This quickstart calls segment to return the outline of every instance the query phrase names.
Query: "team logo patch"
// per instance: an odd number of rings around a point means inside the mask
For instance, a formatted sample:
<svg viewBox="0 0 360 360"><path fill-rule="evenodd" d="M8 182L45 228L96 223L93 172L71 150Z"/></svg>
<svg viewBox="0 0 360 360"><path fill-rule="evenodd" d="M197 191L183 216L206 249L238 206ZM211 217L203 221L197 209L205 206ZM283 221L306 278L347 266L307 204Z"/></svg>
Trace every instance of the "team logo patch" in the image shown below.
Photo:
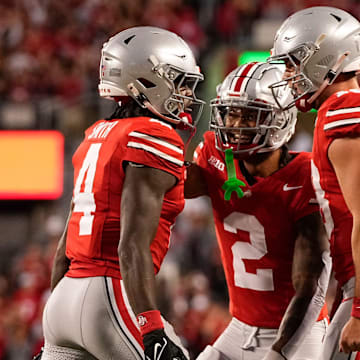
<svg viewBox="0 0 360 360"><path fill-rule="evenodd" d="M222 161L218 159L214 156L213 155L208 159L208 163L216 168L221 171L224 171L225 165Z"/></svg>

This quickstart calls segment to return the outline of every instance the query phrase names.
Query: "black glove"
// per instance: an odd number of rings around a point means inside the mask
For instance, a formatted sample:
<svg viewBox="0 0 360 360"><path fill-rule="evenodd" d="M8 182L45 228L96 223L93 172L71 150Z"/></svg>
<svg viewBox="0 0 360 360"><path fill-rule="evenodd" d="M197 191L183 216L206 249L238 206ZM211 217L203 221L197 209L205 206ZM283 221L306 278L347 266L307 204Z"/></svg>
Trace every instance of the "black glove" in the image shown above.
<svg viewBox="0 0 360 360"><path fill-rule="evenodd" d="M159 329L150 332L143 336L143 340L145 356L145 360L188 360L185 356L181 348L174 344L165 333L163 329Z"/></svg>
<svg viewBox="0 0 360 360"><path fill-rule="evenodd" d="M41 350L38 354L34 356L32 360L41 360L42 355L43 351L43 348L41 348Z"/></svg>

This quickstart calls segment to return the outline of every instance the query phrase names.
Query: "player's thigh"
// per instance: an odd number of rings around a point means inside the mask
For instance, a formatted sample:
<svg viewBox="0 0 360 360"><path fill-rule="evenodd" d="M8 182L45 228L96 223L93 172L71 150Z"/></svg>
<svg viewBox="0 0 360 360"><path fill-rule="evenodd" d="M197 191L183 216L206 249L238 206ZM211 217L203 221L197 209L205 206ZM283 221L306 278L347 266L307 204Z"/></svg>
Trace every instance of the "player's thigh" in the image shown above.
<svg viewBox="0 0 360 360"><path fill-rule="evenodd" d="M293 360L309 360L318 359L320 356L322 351L322 347L327 330L329 325L327 319L325 319L316 322L308 334L304 339L301 345L295 354Z"/></svg>
<svg viewBox="0 0 360 360"><path fill-rule="evenodd" d="M87 292L86 300L83 305L81 325L84 344L89 352L100 359L114 358L133 360L142 360L144 356L141 337L136 320L135 316L130 307L123 284L120 280L107 277L93 278L92 283Z"/></svg>

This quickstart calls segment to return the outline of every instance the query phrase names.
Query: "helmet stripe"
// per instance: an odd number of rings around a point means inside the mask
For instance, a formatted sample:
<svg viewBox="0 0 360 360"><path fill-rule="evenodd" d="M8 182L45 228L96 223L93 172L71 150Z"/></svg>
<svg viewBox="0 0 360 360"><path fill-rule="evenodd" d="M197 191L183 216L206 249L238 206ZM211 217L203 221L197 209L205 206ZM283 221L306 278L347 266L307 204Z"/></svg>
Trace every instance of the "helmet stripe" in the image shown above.
<svg viewBox="0 0 360 360"><path fill-rule="evenodd" d="M256 62L252 62L243 67L237 75L238 77L233 90L235 92L241 92L245 89L248 82L251 78L251 76L261 64L260 64Z"/></svg>

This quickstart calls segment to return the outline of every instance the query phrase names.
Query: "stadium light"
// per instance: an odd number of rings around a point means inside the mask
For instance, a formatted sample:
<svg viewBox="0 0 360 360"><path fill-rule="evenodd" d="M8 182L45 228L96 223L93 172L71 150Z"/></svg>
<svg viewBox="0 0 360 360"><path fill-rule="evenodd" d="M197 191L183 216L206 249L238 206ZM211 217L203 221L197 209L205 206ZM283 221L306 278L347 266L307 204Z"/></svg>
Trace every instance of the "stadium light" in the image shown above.
<svg viewBox="0 0 360 360"><path fill-rule="evenodd" d="M262 62L266 62L267 58L270 56L270 52L268 51L245 51L241 53L238 58L238 65L241 65L246 63L255 61Z"/></svg>

